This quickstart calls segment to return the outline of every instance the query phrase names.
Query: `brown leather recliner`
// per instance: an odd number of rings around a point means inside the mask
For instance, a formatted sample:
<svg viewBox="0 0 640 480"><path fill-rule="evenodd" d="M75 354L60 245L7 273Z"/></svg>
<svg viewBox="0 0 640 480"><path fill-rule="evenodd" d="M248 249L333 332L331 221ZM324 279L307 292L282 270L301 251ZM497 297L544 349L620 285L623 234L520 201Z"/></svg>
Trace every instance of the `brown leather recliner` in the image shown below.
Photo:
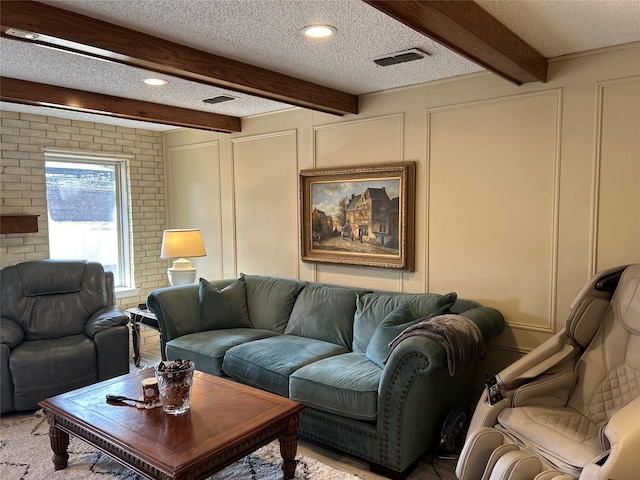
<svg viewBox="0 0 640 480"><path fill-rule="evenodd" d="M37 409L39 400L129 372L128 317L115 305L113 274L104 270L101 264L94 262L76 261L37 260L6 267L0 271L0 383L0 412L5 412Z"/></svg>
<svg viewBox="0 0 640 480"><path fill-rule="evenodd" d="M478 403L455 471L460 480L507 480L527 479L548 480L570 479L591 480L640 478L640 333L640 263L605 271L595 276L580 293L572 305L565 329L501 372L496 376L498 393L496 401L490 404L488 388Z"/></svg>

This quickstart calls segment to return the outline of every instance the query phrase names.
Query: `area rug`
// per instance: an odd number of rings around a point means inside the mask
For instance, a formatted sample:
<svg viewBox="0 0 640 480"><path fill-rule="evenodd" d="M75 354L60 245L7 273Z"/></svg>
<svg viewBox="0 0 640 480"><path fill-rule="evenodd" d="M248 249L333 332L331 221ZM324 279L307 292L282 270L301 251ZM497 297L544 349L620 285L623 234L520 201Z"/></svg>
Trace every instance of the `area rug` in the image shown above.
<svg viewBox="0 0 640 480"><path fill-rule="evenodd" d="M0 478L4 480L53 480L57 479L72 480L142 480L143 478L77 438L70 436L68 468L60 471L54 471L48 432L49 427L42 410L34 413L10 415L0 418ZM277 441L263 447L247 457L212 476L209 480L276 480L282 478L281 463L278 442ZM356 480L362 477L341 471L308 457L297 455L296 480Z"/></svg>

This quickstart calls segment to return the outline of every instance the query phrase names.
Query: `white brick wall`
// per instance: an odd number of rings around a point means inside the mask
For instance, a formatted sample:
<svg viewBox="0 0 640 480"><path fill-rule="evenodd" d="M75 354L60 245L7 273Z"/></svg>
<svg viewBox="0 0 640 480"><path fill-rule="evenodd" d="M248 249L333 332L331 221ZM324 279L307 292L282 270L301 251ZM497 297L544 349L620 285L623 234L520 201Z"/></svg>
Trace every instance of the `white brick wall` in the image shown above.
<svg viewBox="0 0 640 480"><path fill-rule="evenodd" d="M144 301L151 290L169 285L166 276L167 262L159 258L162 234L166 220L163 147L163 140L161 132L134 129L96 123L14 112L0 111L1 131L0 160L0 213L16 213L37 214L39 231L31 234L0 234L0 267L36 259L48 258L49 254L44 157L43 147L65 148L90 152L132 154L133 158L129 163L129 182L131 189L131 231L135 284L140 290L140 296L122 299L119 303L123 309L134 307ZM151 343L154 337L152 331L145 335Z"/></svg>

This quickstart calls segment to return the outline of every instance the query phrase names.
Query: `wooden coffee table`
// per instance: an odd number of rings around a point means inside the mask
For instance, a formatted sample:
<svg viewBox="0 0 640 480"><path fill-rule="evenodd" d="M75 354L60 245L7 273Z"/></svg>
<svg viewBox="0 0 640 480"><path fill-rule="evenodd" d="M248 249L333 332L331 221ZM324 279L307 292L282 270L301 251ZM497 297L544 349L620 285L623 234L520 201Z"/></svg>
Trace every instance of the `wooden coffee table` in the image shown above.
<svg viewBox="0 0 640 480"><path fill-rule="evenodd" d="M275 439L279 439L284 479L293 479L295 471L299 414L304 405L289 399L200 372L195 371L190 412L179 416L167 415L159 408L148 410L120 403L112 404L106 402L105 397L109 393L140 399L142 395L141 379L154 376L153 369L145 369L50 398L40 402L47 416L55 470L67 468L69 433L80 438L144 477L154 479L204 479Z"/></svg>

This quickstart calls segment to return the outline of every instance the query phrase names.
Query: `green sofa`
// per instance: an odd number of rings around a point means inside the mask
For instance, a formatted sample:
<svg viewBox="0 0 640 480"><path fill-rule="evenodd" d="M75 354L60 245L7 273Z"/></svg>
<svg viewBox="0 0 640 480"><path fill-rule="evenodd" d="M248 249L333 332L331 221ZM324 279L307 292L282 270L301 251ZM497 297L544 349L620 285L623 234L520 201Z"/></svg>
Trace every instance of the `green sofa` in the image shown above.
<svg viewBox="0 0 640 480"><path fill-rule="evenodd" d="M158 317L163 353L167 359L193 359L197 369L295 399L307 405L300 418L299 434L367 460L374 471L390 477L404 477L421 455L438 441L438 431L443 415L452 407L468 409L471 404L473 363L454 377L449 374L445 349L433 339L411 335L390 351L389 341L407 326L427 317L448 314L462 315L476 323L485 341L489 341L502 330L505 321L498 311L469 300L458 299L456 294L402 294L255 275L243 275L238 278L171 287L155 290L148 296L148 306Z"/></svg>

